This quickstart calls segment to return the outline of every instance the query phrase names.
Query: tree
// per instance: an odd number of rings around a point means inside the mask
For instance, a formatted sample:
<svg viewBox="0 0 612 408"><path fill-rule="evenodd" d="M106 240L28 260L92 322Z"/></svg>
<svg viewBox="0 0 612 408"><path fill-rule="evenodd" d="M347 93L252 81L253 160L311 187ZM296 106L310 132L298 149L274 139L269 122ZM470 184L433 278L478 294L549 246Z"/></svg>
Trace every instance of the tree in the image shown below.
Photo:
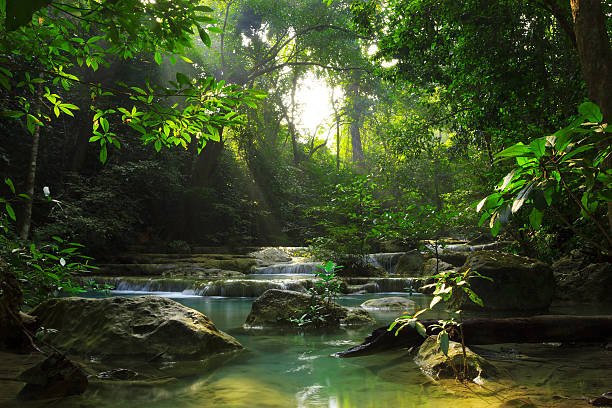
<svg viewBox="0 0 612 408"><path fill-rule="evenodd" d="M213 77L191 79L182 73L176 73L176 79L167 87L155 86L147 82L143 85L119 83L110 85L81 79L76 74L83 65L96 72L100 66L107 66L115 60L130 60L150 53L159 65L165 54L174 62L176 53L192 45L192 36L197 32L204 42L211 44L207 31L215 21L207 15L213 9L187 1L144 2L133 0L119 2L105 1L88 4L73 0L29 2L26 6L14 0L2 2L1 14L5 23L1 26L0 57L0 83L6 96L2 106L2 115L20 121L33 137L32 148L26 191L33 192L39 139L41 128L52 126L55 120L65 115L73 117L78 110L90 110L93 114L90 142L97 142L100 146L99 160L106 163L109 147L120 148L122 139L127 135L138 137L144 144L152 144L158 152L164 146L186 146L196 139L200 151L208 140L220 139L218 128L243 124L241 117L233 110L245 101L252 104L264 95L253 91L246 91L237 86L216 81ZM77 106L69 98L75 86L89 89L89 100ZM25 208L20 235L24 238L29 234L31 208L29 204ZM129 104L102 108L108 100L120 96ZM168 100L182 101L173 105Z"/></svg>

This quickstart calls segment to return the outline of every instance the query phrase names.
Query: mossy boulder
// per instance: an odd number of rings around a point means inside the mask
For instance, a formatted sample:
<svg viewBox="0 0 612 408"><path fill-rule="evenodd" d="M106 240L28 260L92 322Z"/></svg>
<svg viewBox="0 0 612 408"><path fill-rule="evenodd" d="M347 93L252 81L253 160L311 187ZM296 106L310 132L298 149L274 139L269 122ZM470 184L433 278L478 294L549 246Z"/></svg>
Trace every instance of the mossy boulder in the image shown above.
<svg viewBox="0 0 612 408"><path fill-rule="evenodd" d="M366 310L373 310L396 311L405 311L410 313L414 313L420 308L418 304L411 300L404 297L395 296L393 297L387 297L367 300L360 305L360 307Z"/></svg>
<svg viewBox="0 0 612 408"><path fill-rule="evenodd" d="M435 275L439 272L450 270L455 267L451 264L446 262L440 259L436 260L435 258L431 258L424 262L422 276L430 276Z"/></svg>
<svg viewBox="0 0 612 408"><path fill-rule="evenodd" d="M416 277L422 275L423 268L426 258L417 250L413 250L402 255L399 259L395 271L395 275L400 276Z"/></svg>
<svg viewBox="0 0 612 408"><path fill-rule="evenodd" d="M380 267L375 265L369 264L358 264L346 263L343 268L336 271L337 275L341 277L388 277L389 275L387 271Z"/></svg>
<svg viewBox="0 0 612 408"><path fill-rule="evenodd" d="M337 328L341 326L362 325L368 325L375 322L364 309L357 308L350 308L341 306L334 302L324 302L308 294L286 290L270 289L263 293L252 305L252 309L245 322L244 328L266 328L270 327L281 328L294 328L300 325L293 320L299 319L314 308L316 312L303 319L301 328Z"/></svg>
<svg viewBox="0 0 612 408"><path fill-rule="evenodd" d="M555 283L551 268L546 264L538 260L498 251L487 250L471 253L460 271L472 270L492 279L492 281L475 277L471 278L469 282L473 290L482 299L485 309L492 310L547 310L553 298ZM456 300L459 308L480 308L465 296L462 296Z"/></svg>
<svg viewBox="0 0 612 408"><path fill-rule="evenodd" d="M453 378L457 377L462 378L464 367L464 358L461 344L456 342L450 341L447 356L443 353L435 336L430 336L422 343L414 360L417 365L428 375L436 379ZM471 380L490 379L496 375L496 370L494 366L482 357L466 347L467 375L467 379Z"/></svg>
<svg viewBox="0 0 612 408"><path fill-rule="evenodd" d="M211 320L202 313L184 306L172 300L155 296L140 296L131 298L117 297L100 299L72 298L49 299L37 306L31 313L47 331L43 340L64 352L81 356L95 356L106 359L126 358L148 360L154 357L188 360L202 359L220 353L243 348L233 337L217 329Z"/></svg>

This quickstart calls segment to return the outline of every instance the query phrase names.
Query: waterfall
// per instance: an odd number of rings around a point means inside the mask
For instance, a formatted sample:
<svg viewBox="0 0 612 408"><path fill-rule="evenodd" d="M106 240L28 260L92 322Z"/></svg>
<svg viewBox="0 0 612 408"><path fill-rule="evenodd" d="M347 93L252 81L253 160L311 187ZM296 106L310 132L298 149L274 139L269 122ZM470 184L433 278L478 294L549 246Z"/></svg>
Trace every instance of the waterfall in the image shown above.
<svg viewBox="0 0 612 408"><path fill-rule="evenodd" d="M377 253L371 254L365 257L365 262L380 267L386 271L390 274L394 273L397 266L400 258L405 252L397 252L395 253Z"/></svg>
<svg viewBox="0 0 612 408"><path fill-rule="evenodd" d="M297 263L281 263L263 267L256 267L252 269L252 274L292 274L303 275L314 274L318 269L319 271L322 264L321 262L299 262Z"/></svg>

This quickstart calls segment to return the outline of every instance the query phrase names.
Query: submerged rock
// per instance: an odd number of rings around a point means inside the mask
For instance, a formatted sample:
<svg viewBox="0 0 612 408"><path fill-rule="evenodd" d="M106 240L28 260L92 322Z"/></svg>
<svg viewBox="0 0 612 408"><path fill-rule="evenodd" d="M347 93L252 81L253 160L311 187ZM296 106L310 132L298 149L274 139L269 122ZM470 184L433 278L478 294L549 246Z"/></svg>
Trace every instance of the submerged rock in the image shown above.
<svg viewBox="0 0 612 408"><path fill-rule="evenodd" d="M200 359L219 353L243 348L232 336L218 330L210 319L198 311L186 307L170 299L153 296L141 296L130 298L117 297L101 299L69 298L49 299L38 306L30 313L38 318L44 328L58 330L46 334L43 340L64 351L83 356L98 356L111 359L122 358L150 359L155 358Z"/></svg>
<svg viewBox="0 0 612 408"><path fill-rule="evenodd" d="M18 395L18 399L29 400L57 398L61 398L69 396L82 394L86 389L88 385L87 375L81 367L69 360L65 356L58 354L53 354L35 366L27 370L20 374L19 379L27 383Z"/></svg>
<svg viewBox="0 0 612 408"><path fill-rule="evenodd" d="M361 308L368 310L393 310L404 311L412 313L416 312L419 308L419 305L415 302L409 299L402 297L384 297L386 298L371 299L366 301L361 304Z"/></svg>
<svg viewBox="0 0 612 408"><path fill-rule="evenodd" d="M270 289L263 293L253 304L252 309L245 322L244 328L288 327L303 327L332 328L344 325L365 325L375 323L365 310L358 308L349 308L341 306L334 302L324 302L310 295L293 291ZM301 323L294 321L301 319Z"/></svg>
<svg viewBox="0 0 612 408"><path fill-rule="evenodd" d="M468 268L494 280L492 281L475 277L470 279L471 287L483 301L485 309L494 310L544 310L548 308L552 300L555 285L552 271L550 267L542 262L534 259L497 251L490 251L486 250L470 254L461 270L465 272ZM480 308L464 295L458 301L458 308Z"/></svg>
<svg viewBox="0 0 612 408"><path fill-rule="evenodd" d="M429 336L420 347L414 361L425 373L437 379L462 377L464 368L464 358L461 344L456 342L450 341L449 343L448 356L443 353L435 336ZM466 357L468 368L468 379L472 380L477 382L484 378L492 378L496 373L496 368L483 358L466 347Z"/></svg>

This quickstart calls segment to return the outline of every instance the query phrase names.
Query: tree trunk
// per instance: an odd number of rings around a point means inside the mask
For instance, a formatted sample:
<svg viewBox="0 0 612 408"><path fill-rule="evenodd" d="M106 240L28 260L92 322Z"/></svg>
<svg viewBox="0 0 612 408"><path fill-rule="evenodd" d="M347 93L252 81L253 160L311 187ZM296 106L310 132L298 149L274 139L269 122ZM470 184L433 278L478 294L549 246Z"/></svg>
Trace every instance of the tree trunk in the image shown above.
<svg viewBox="0 0 612 408"><path fill-rule="evenodd" d="M38 155L40 136L40 126L36 124L34 130L32 137L32 143L30 160L27 177L26 186L26 194L31 198L24 201L24 207L19 230L19 237L25 241L28 237L30 232L32 213L32 209L34 196L35 182ZM37 117L39 116L40 108L37 108Z"/></svg>
<svg viewBox="0 0 612 408"><path fill-rule="evenodd" d="M219 129L220 140L218 143L209 139L199 155L195 156L195 163L192 170L191 183L192 187L204 187L209 185L213 174L217 166L220 155L224 149L223 128Z"/></svg>
<svg viewBox="0 0 612 408"><path fill-rule="evenodd" d="M574 25L574 29L576 40L576 45L580 59L581 67L586 86L589 99L600 107L604 123L610 123L612 116L612 49L606 26L606 17L603 12L601 0L570 0ZM608 203L608 219L610 228L612 232L612 203ZM608 157L603 164L605 170L612 167L612 157Z"/></svg>
<svg viewBox="0 0 612 408"><path fill-rule="evenodd" d="M604 342L612 340L612 315L600 316L585 316L546 315L530 317L510 318L477 318L463 320L463 331L466 345L476 345L510 343L577 342ZM402 329L396 337L395 330L389 331L386 326L374 330L361 345L350 348L335 355L339 357L357 357L402 348L419 346L425 339L409 326ZM438 320L421 320L427 329L427 335L435 335L441 330L430 326L438 324ZM457 342L461 342L458 330L453 330L450 334L450 339Z"/></svg>
<svg viewBox="0 0 612 408"><path fill-rule="evenodd" d="M360 126L360 117L354 117L352 122L350 126L351 139L352 153L352 158L354 163L359 167L363 167L364 163L364 155L362 147L361 139Z"/></svg>

